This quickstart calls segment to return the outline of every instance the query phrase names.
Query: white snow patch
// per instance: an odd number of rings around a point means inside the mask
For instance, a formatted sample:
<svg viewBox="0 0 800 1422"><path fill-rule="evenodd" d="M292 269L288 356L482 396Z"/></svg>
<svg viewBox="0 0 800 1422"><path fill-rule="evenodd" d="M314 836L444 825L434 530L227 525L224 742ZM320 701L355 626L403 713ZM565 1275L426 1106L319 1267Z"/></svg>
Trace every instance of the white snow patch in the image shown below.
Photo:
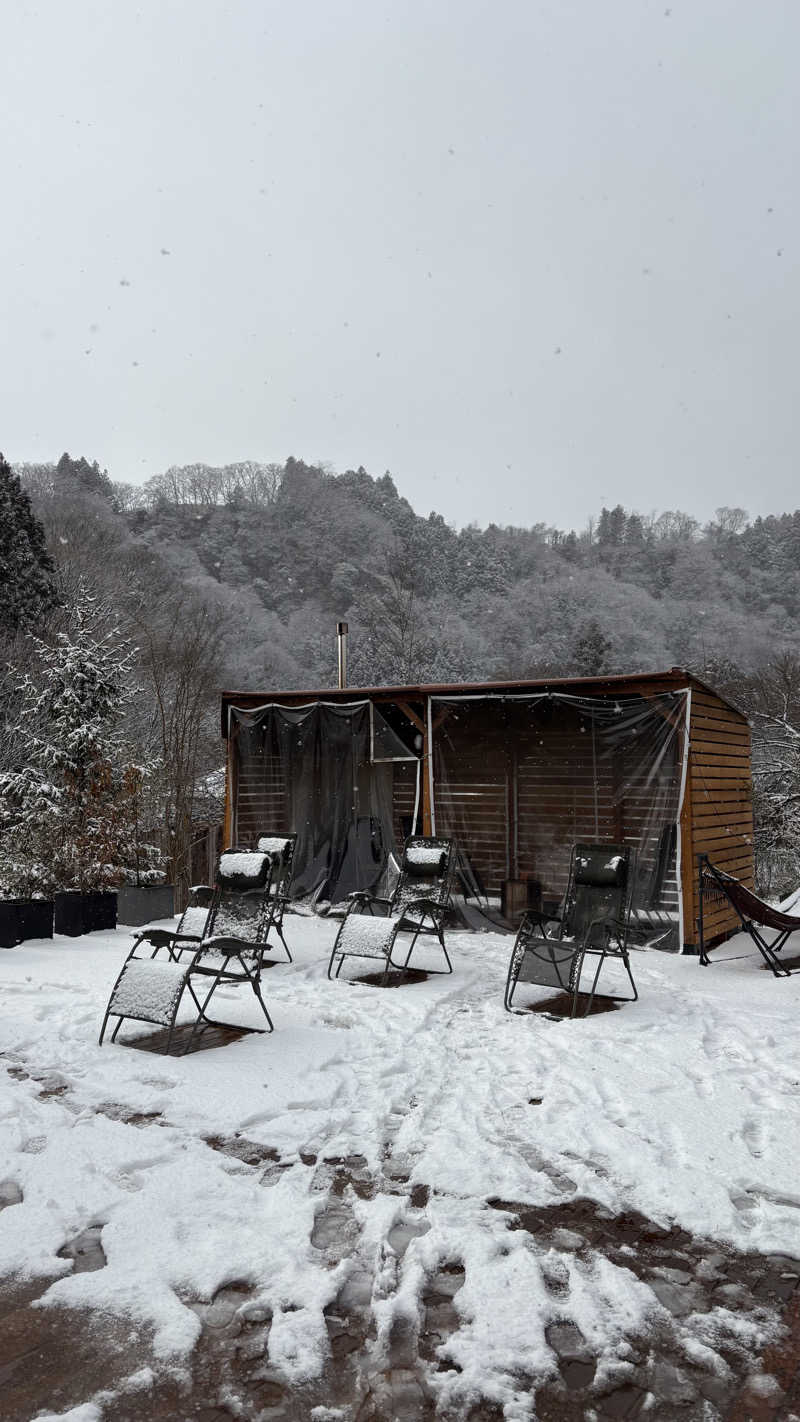
<svg viewBox="0 0 800 1422"><path fill-rule="evenodd" d="M419 1320L426 1281L444 1265L459 1264L465 1280L452 1299L460 1325L440 1349L464 1371L440 1374L443 1407L494 1397L510 1417L526 1415L532 1376L545 1377L557 1367L545 1334L554 1317L573 1321L610 1371L619 1337L647 1327L662 1308L649 1286L562 1231L548 1239L508 1229L508 1215L486 1204L491 1196L541 1207L585 1196L615 1213L631 1210L746 1251L796 1255L800 1206L797 1186L800 975L776 980L742 934L705 970L692 957L632 953L640 1000L612 1014L571 1022L503 1012L503 988L512 939L495 934L448 934L455 973L387 992L325 978L337 922L291 915L286 925L295 963L273 967L262 982L276 1031L182 1058L153 1056L124 1045L143 1029L124 1024L116 1045L96 1046L100 1022L130 940L125 932L24 944L2 955L6 1011L0 1022L0 1156L3 1181L18 1187L23 1199L0 1210L0 1277L53 1280L40 1301L98 1308L153 1329L159 1367L189 1354L201 1325L190 1303L207 1302L227 1283L249 1286L255 1300L271 1310L270 1363L292 1383L319 1374L329 1353L323 1310L341 1284L342 1270L311 1243L328 1157L364 1156L366 1172L390 1172L431 1189L425 1210L411 1210L407 1192L351 1198L358 1258L370 1274L377 1338L386 1340L393 1318ZM694 1357L713 1363L722 1339L733 1337L756 1352L770 1331L764 1322L719 1308L691 1318ZM106 1267L77 1274L58 1251L89 1226L101 1226ZM266 1172L206 1143L238 1136L275 1150L287 1168ZM259 1009L250 992L219 989L226 1020L259 1027ZM618 963L606 966L600 988L622 987ZM65 1415L75 1422L96 1422L92 1403ZM56 1078L67 1091L42 1097L39 1083ZM523 986L519 1000L544 1000L548 990ZM192 1021L196 1010L184 995L178 1021ZM181 968L156 959L160 980ZM564 1283L557 1299L546 1284L554 1275ZM424 968L429 947L414 950Z"/></svg>

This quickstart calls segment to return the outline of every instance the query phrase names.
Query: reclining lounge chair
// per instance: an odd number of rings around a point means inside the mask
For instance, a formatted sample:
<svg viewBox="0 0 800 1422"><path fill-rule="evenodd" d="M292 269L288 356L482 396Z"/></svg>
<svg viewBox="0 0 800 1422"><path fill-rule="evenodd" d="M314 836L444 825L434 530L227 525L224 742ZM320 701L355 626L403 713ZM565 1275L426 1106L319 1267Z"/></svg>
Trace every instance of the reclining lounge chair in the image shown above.
<svg viewBox="0 0 800 1422"><path fill-rule="evenodd" d="M270 855L253 851L225 851L220 858L217 889L204 921L200 940L182 939L156 928L139 933L112 990L99 1036L101 1045L110 1015L118 1018L111 1040L115 1041L122 1022L126 1018L154 1023L169 1028L167 1050L169 1054L177 1014L185 989L197 1008L197 1017L184 1051L190 1048L198 1032L208 1025L230 1025L208 1017L206 1009L219 985L249 984L268 1023L267 1032L274 1028L262 996L260 982L264 956L271 949L266 937L269 921L269 886L272 864ZM143 943L155 950L147 958L137 951ZM155 957L161 947L167 947L169 959Z"/></svg>
<svg viewBox="0 0 800 1422"><path fill-rule="evenodd" d="M722 902L730 904L738 916L743 929L749 934L765 961L776 977L791 975L791 970L779 962L776 956L783 948L790 935L800 930L800 917L787 914L764 901L737 879L711 863L708 855L698 855L699 874L699 905L698 928L701 965L707 966L711 963L705 944L705 914L707 906ZM769 943L763 933L764 929L775 930L775 935Z"/></svg>
<svg viewBox="0 0 800 1422"><path fill-rule="evenodd" d="M328 977L339 977L345 957L376 958L384 962L383 981L387 978L390 967L402 970L407 969L419 935L435 935L444 955L447 968L427 971L452 973L452 965L444 940L444 924L450 900L455 854L453 840L437 837L413 836L406 841L399 878L391 896L382 897L358 891L349 896L348 907L336 937L328 967ZM394 961L395 942L399 933L411 933L411 941L403 961Z"/></svg>
<svg viewBox="0 0 800 1422"><path fill-rule="evenodd" d="M572 851L567 889L561 912L554 915L530 910L523 918L512 950L506 984L504 1006L511 1011L518 982L559 989L572 997L571 1016L576 1017L582 969L587 956L598 958L585 1014L591 1011L601 970L607 958L617 958L623 963L636 1000L638 996L629 961L627 941L634 870L634 853L630 847L604 844L576 844Z"/></svg>

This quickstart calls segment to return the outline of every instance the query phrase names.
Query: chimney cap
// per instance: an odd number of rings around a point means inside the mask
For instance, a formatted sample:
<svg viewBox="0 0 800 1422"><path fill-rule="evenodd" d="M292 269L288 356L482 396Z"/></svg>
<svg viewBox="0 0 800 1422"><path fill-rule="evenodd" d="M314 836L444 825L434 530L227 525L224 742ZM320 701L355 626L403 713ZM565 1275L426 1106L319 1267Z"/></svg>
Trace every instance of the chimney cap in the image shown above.
<svg viewBox="0 0 800 1422"><path fill-rule="evenodd" d="M338 621L337 624L337 634L339 635L348 634L348 625L346 621Z"/></svg>

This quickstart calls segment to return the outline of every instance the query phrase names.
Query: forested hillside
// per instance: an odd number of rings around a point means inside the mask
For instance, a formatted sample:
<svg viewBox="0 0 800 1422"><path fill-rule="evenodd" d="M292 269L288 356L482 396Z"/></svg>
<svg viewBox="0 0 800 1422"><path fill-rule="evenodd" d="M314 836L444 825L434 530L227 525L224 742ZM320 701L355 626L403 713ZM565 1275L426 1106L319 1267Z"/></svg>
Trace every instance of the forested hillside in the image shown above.
<svg viewBox="0 0 800 1422"><path fill-rule="evenodd" d="M201 464L171 469L141 487L116 483L95 464L64 455L58 464L16 466L42 526L62 593L83 575L115 612L136 647L141 691L129 715L130 735L158 759L182 759L179 777L195 786L220 759L214 717L222 685L256 689L326 686L335 684L335 621L344 617L350 625L350 681L355 684L592 674L687 666L739 701L761 725L774 724L773 749L762 753L762 830L779 849L798 839L798 804L780 788L797 770L795 727L800 723L800 511L751 520L742 509L719 509L715 521L701 528L689 512L603 509L577 531L544 525L454 529L439 514L418 517L387 474L374 479L361 468L338 475L290 457L283 465L248 462L215 468ZM191 813L194 788L172 786L167 816Z"/></svg>

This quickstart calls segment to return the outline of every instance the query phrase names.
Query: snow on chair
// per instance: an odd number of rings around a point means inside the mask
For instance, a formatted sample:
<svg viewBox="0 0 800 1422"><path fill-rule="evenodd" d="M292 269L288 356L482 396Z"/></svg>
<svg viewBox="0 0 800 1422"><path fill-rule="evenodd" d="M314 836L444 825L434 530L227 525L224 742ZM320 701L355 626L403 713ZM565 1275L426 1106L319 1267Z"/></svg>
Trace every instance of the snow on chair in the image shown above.
<svg viewBox="0 0 800 1422"><path fill-rule="evenodd" d="M372 957L384 960L384 982L391 967L406 970L420 934L436 936L448 966L444 969L426 971L452 973L452 966L444 940L444 923L450 899L453 868L455 860L453 841L444 838L415 836L406 841L399 878L392 894L383 898L360 890L348 896L348 907L336 937L328 968L328 977L339 975L345 957ZM411 942L403 961L398 963L392 957L397 935L402 932L411 934ZM331 971L338 955L339 961L335 974Z"/></svg>
<svg viewBox="0 0 800 1422"><path fill-rule="evenodd" d="M198 1012L184 1051L188 1050L200 1030L209 1025L230 1025L208 1017L206 1009L219 985L249 984L272 1032L273 1025L261 993L260 981L265 951L270 947L267 938L269 919L269 887L272 865L270 855L253 851L225 851L220 858L217 890L200 939L188 959L141 957L136 953L141 943L151 943L155 929L138 936L112 990L100 1033L101 1045L110 1015L118 1018L111 1040L115 1040L122 1022L126 1018L154 1023L169 1028L167 1047L168 1054L183 992L187 990ZM199 978L210 983L202 999L195 990ZM189 946L186 942L177 945L180 953Z"/></svg>
<svg viewBox="0 0 800 1422"><path fill-rule="evenodd" d="M623 963L633 990L633 1001L639 998L630 966L627 943L635 862L634 851L629 847L604 844L576 844L572 851L567 891L561 912L555 915L531 910L523 918L512 950L506 984L504 1005L510 1012L518 982L559 989L572 997L571 1016L576 1017L582 969L587 956L597 956L599 960L594 975L585 1014L591 1011L600 973L607 958L617 958Z"/></svg>

